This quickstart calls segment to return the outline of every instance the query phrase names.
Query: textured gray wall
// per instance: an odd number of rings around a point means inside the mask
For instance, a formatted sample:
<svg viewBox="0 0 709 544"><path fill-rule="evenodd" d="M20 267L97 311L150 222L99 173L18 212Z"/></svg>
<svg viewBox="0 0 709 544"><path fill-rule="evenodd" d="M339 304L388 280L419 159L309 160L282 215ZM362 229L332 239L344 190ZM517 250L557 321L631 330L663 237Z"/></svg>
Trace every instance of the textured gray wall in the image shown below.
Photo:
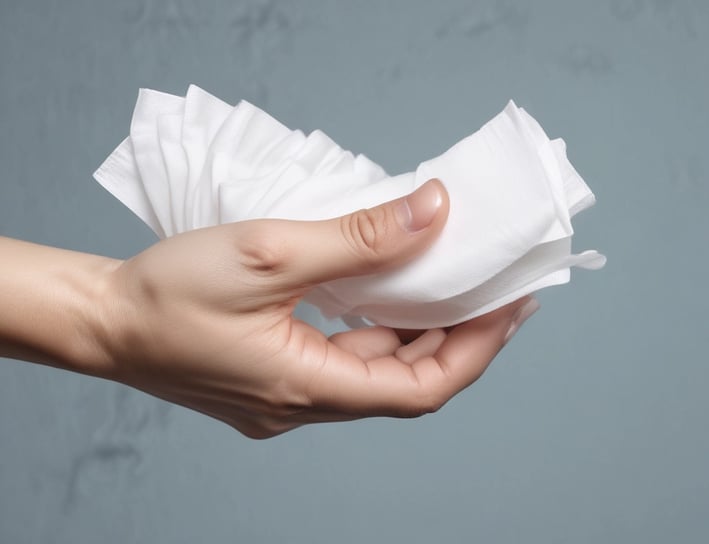
<svg viewBox="0 0 709 544"><path fill-rule="evenodd" d="M596 193L599 204L578 218L577 248L597 247L609 255L608 267L600 273L576 273L572 285L546 290L540 297L544 306L480 381L436 414L415 421L379 420L305 428L263 443L246 440L224 425L118 385L19 362L0 360L0 543L384 542L587 543L709 542L709 341L707 280L709 236L709 106L709 3L700 0L506 1L221 2L64 0L51 2L0 0L0 232L8 236L124 258L154 242L149 230L91 179L91 172L126 134L139 86L181 93L191 81L232 103L246 97L292 127L321 128L343 146L366 154L393 172L408 170L479 127L513 98L539 119L551 135L566 138L571 159Z"/></svg>

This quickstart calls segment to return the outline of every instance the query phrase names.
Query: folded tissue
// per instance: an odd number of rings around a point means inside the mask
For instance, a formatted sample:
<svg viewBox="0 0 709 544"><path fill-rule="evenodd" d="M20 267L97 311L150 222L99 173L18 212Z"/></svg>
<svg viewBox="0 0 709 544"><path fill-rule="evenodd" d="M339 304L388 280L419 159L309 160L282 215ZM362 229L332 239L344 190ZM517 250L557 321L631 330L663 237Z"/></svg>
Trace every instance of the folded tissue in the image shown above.
<svg viewBox="0 0 709 544"><path fill-rule="evenodd" d="M351 326L372 323L393 327L422 329L448 326L479 316L540 288L569 282L571 266L597 270L605 264L605 257L594 250L571 253L572 216L595 203L594 195L567 159L563 139L550 140L538 122L511 101L493 120L437 157L421 163L413 172L392 176L366 157L344 150L318 129L308 134L288 128L246 100L233 107L192 84L184 97L146 89L140 90L127 137L94 173L95 179L136 214L161 238L188 230L225 223L260 218L315 220L332 218L404 196L431 178L441 179L450 196L450 214L442 234L426 252L409 263L387 273L340 279L319 285L305 297L328 318L341 317Z"/></svg>

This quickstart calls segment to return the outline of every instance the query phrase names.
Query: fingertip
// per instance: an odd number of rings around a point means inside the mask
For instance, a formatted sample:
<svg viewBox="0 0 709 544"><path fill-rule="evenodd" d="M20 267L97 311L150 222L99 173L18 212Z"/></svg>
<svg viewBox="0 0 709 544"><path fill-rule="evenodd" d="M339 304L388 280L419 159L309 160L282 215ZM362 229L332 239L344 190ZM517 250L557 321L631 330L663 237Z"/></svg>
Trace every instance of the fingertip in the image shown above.
<svg viewBox="0 0 709 544"><path fill-rule="evenodd" d="M409 232L414 233L422 230L432 225L437 217L443 212L447 215L449 204L448 194L442 182L437 177L426 182L413 192L401 200L396 211L396 217L402 227Z"/></svg>
<svg viewBox="0 0 709 544"><path fill-rule="evenodd" d="M507 331L503 340L503 346L506 345L519 329L532 315L538 311L541 305L537 299L532 296L528 296L517 308L513 316L508 330Z"/></svg>

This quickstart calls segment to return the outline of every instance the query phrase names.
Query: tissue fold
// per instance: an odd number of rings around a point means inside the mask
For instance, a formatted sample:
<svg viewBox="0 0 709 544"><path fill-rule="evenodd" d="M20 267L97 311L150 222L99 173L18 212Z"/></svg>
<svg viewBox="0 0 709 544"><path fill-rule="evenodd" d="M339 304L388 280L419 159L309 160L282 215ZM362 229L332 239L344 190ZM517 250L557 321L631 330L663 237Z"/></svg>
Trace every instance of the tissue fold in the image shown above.
<svg viewBox="0 0 709 544"><path fill-rule="evenodd" d="M450 196L450 214L442 234L426 252L404 266L382 274L340 279L319 285L305 297L328 318L341 317L353 325L369 322L392 327L425 329L452 325L488 312L540 288L569 282L571 266L597 270L605 264L605 257L593 250L572 254L572 216L595 203L594 195L567 159L564 140L550 140L534 118L510 101L504 110L478 130L437 157L421 163L413 172L392 176L366 157L344 150L318 129L308 134L288 128L246 100L233 107L192 84L184 97L141 88L127 137L94 173L95 179L136 214L161 238L191 229L259 218L306 220L329 219L404 196L432 178L441 179Z"/></svg>

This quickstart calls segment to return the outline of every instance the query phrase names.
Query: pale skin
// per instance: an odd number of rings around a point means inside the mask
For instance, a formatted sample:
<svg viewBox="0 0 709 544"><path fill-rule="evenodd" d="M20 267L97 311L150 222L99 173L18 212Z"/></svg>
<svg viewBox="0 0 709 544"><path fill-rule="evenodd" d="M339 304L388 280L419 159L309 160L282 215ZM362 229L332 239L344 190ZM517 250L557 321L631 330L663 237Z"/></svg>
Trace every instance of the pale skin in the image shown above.
<svg viewBox="0 0 709 544"><path fill-rule="evenodd" d="M448 214L449 200L441 182L432 180L410 196L340 218L313 222L257 220L196 230L163 240L127 261L86 254L0 237L0 356L39 363L116 381L214 417L252 438L268 438L309 423L351 420L371 416L414 417L439 410L450 398L477 380L510 337L538 307L535 299L526 297L478 318L445 330L401 331L376 326L327 336L291 315L298 301L314 285L338 278L379 272L402 264L425 250L441 232Z"/></svg>

